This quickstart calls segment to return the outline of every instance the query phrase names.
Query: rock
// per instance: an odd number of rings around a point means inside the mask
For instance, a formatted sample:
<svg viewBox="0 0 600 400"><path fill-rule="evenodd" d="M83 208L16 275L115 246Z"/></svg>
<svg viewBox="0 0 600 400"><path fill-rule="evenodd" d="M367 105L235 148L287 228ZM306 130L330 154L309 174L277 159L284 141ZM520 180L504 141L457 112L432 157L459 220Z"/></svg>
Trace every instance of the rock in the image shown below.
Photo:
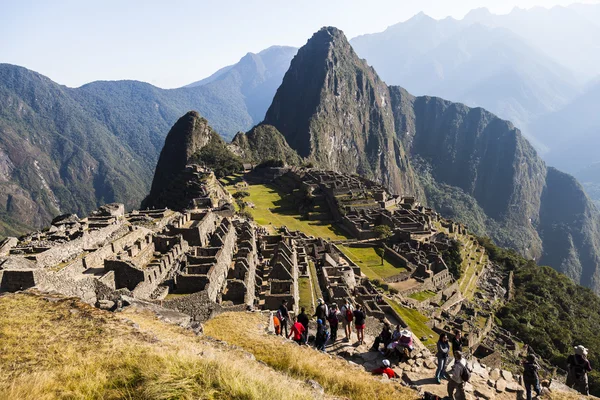
<svg viewBox="0 0 600 400"><path fill-rule="evenodd" d="M307 380L306 383L314 390L323 395L324 393L324 388L317 382L313 380Z"/></svg>
<svg viewBox="0 0 600 400"><path fill-rule="evenodd" d="M496 381L501 378L501 373L499 369L497 368L491 371L489 375L490 379Z"/></svg>
<svg viewBox="0 0 600 400"><path fill-rule="evenodd" d="M513 375L510 371L502 370L501 373L502 377L508 382L514 381L513 380Z"/></svg>
<svg viewBox="0 0 600 400"><path fill-rule="evenodd" d="M523 390L523 389L518 383L513 380L514 381L507 382L506 387L506 391L515 393Z"/></svg>
<svg viewBox="0 0 600 400"><path fill-rule="evenodd" d="M495 387L497 392L504 392L506 389L507 382L503 379L501 378L497 380L496 383Z"/></svg>
<svg viewBox="0 0 600 400"><path fill-rule="evenodd" d="M116 303L110 300L99 300L97 306L99 308L105 310L112 310Z"/></svg>
<svg viewBox="0 0 600 400"><path fill-rule="evenodd" d="M483 386L474 390L474 393L476 397L487 400L494 399L496 398L496 394L494 390L490 388Z"/></svg>
<svg viewBox="0 0 600 400"><path fill-rule="evenodd" d="M470 382L466 382L464 386L464 390L467 392L473 392L474 388L472 384Z"/></svg>
<svg viewBox="0 0 600 400"><path fill-rule="evenodd" d="M409 359L407 362L408 365L410 366L414 366L415 364L415 360L413 359Z"/></svg>
<svg viewBox="0 0 600 400"><path fill-rule="evenodd" d="M429 359L425 361L424 366L429 369L435 369L437 368L437 364L435 363L434 359Z"/></svg>
<svg viewBox="0 0 600 400"><path fill-rule="evenodd" d="M416 366L421 367L423 366L424 362L423 358L417 358L415 362Z"/></svg>
<svg viewBox="0 0 600 400"><path fill-rule="evenodd" d="M487 382L488 386L489 386L493 388L495 387L495 381L494 381L490 379L489 378Z"/></svg>
<svg viewBox="0 0 600 400"><path fill-rule="evenodd" d="M378 359L381 356L379 352L368 352L360 355L360 356L363 360L367 362L371 362Z"/></svg>

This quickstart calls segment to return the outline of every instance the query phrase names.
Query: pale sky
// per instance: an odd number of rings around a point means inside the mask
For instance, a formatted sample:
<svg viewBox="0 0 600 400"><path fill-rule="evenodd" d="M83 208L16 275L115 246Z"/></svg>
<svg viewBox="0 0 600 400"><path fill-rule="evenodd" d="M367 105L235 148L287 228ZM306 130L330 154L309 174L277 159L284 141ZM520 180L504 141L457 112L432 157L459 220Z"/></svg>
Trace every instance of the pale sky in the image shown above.
<svg viewBox="0 0 600 400"><path fill-rule="evenodd" d="M498 14L508 13L513 7L529 8L535 6L548 7L571 4L574 0L423 0L417 1L395 0L231 0L194 1L187 0L0 0L0 62L20 65L41 73L61 84L74 87L96 80L133 79L148 82L163 88L179 87L205 77L222 67L236 62L248 52L257 52L272 45L289 45L299 47L320 27L330 25L342 29L349 38L362 34L382 31L389 26L408 19L420 11L438 19L450 16L461 18L472 8L485 7Z"/></svg>

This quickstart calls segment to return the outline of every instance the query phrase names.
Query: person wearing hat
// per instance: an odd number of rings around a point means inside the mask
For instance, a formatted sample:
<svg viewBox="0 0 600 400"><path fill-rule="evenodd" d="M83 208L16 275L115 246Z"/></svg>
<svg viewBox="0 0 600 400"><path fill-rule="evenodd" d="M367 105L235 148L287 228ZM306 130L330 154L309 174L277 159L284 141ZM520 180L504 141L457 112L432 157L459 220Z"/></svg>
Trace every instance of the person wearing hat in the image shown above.
<svg viewBox="0 0 600 400"><path fill-rule="evenodd" d="M317 332L315 338L315 348L320 351L325 351L325 345L329 337L329 333L325 324L323 320L319 319L317 321Z"/></svg>
<svg viewBox="0 0 600 400"><path fill-rule="evenodd" d="M400 337L397 344L396 349L398 351L400 360L401 362L403 357L406 357L406 359L410 359L410 354L414 348L413 341L412 332L406 329L405 329L400 332Z"/></svg>
<svg viewBox="0 0 600 400"><path fill-rule="evenodd" d="M382 366L373 370L372 369L372 373L376 375L380 375L384 374L389 377L388 378L392 379L393 378L397 378L398 376L394 370L390 368L391 364L390 361L386 359L385 358L382 362Z"/></svg>
<svg viewBox="0 0 600 400"><path fill-rule="evenodd" d="M568 368L567 385L578 391L580 394L589 395L588 373L592 371L591 365L588 359L587 360L588 349L581 345L577 345L574 349L575 354L570 355L567 359Z"/></svg>
<svg viewBox="0 0 600 400"><path fill-rule="evenodd" d="M455 358L455 362L450 372L447 386L448 396L450 399L461 400L466 400L465 387L465 383L469 381L470 377L470 372L466 366L466 363L463 359L463 355L461 351L456 351L454 354Z"/></svg>
<svg viewBox="0 0 600 400"><path fill-rule="evenodd" d="M529 354L523 364L524 371L523 376L523 380L524 386L526 390L526 396L527 400L532 400L532 386L536 393L538 397L541 392L540 383L538 374L538 370L540 369L534 354Z"/></svg>
<svg viewBox="0 0 600 400"><path fill-rule="evenodd" d="M316 308L314 317L323 321L327 319L328 314L328 310L327 306L322 298L317 299L317 308Z"/></svg>

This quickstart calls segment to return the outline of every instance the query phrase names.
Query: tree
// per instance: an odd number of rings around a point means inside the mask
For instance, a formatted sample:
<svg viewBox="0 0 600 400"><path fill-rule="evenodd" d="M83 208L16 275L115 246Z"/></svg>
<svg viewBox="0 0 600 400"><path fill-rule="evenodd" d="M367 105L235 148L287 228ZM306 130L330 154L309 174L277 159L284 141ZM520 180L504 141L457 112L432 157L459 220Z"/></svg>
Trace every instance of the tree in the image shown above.
<svg viewBox="0 0 600 400"><path fill-rule="evenodd" d="M238 191L233 194L233 197L236 199L242 199L250 196L250 193L247 191Z"/></svg>
<svg viewBox="0 0 600 400"><path fill-rule="evenodd" d="M392 236L392 231L390 227L386 225L379 225L374 228L374 232L376 233L378 238L385 240L386 240Z"/></svg>

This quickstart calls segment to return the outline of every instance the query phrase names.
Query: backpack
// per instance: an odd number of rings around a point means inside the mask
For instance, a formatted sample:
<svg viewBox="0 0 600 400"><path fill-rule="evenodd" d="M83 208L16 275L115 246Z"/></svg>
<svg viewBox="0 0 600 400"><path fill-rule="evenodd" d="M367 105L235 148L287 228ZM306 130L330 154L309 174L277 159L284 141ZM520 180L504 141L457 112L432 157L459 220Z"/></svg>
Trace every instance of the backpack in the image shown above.
<svg viewBox="0 0 600 400"><path fill-rule="evenodd" d="M351 322L353 321L353 317L354 317L352 310L348 307L347 309L346 307L346 321Z"/></svg>
<svg viewBox="0 0 600 400"><path fill-rule="evenodd" d="M467 367L465 366L462 371L461 376L461 378L464 382L468 382L470 380L471 374Z"/></svg>
<svg viewBox="0 0 600 400"><path fill-rule="evenodd" d="M328 320L331 326L337 326L338 322L337 312L335 310L331 310L328 317Z"/></svg>

